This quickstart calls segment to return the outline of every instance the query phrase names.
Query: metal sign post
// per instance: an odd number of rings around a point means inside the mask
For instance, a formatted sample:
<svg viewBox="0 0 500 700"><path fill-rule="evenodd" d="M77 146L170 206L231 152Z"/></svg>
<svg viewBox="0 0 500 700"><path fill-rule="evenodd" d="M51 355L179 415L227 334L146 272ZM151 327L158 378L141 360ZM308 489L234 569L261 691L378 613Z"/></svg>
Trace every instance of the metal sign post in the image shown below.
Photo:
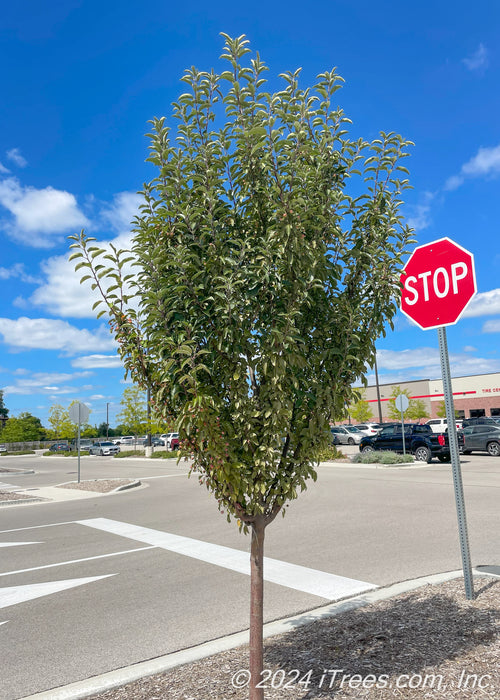
<svg viewBox="0 0 500 700"><path fill-rule="evenodd" d="M459 532L459 536L464 576L466 598L470 600L474 599L474 591L465 506L457 434L449 361L446 333L446 328L441 326L438 330L439 346L445 402L448 438L451 460Z"/></svg>
<svg viewBox="0 0 500 700"><path fill-rule="evenodd" d="M409 401L408 397L404 394L400 394L395 398L395 402L396 408L400 409L401 416L401 420L403 448L403 454L406 454L405 449L405 442L404 419L404 413L407 409L409 405Z"/></svg>
<svg viewBox="0 0 500 700"><path fill-rule="evenodd" d="M477 291L473 255L461 246L447 238L443 238L425 245L417 247L406 264L400 279L402 287L401 310L424 330L437 328L439 343L448 430L448 437L452 468L466 596L468 600L474 597L473 582L468 539L464 497L459 456L448 353L445 326L456 323Z"/></svg>
<svg viewBox="0 0 500 700"><path fill-rule="evenodd" d="M80 483L80 445L81 423L86 423L90 414L90 409L84 403L76 402L69 407L69 414L70 420L78 425L77 441L78 463L78 483Z"/></svg>

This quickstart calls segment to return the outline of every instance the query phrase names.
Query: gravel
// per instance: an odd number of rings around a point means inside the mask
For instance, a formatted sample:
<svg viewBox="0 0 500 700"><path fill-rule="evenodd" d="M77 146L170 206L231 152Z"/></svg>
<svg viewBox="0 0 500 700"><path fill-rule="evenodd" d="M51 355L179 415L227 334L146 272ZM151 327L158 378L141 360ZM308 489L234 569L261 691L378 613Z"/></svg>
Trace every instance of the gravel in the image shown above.
<svg viewBox="0 0 500 700"><path fill-rule="evenodd" d="M109 480L104 479L100 480L93 480L77 482L72 482L59 485L58 488L77 489L103 493L107 493L116 489L137 482L133 479L115 479Z"/></svg>
<svg viewBox="0 0 500 700"><path fill-rule="evenodd" d="M439 700L475 698L494 700L500 699L500 579L481 577L475 579L476 597L472 602L465 599L463 578L423 587L387 600L298 627L293 631L265 641L264 667L269 669L265 699L295 700L309 698L334 698L338 700L386 700L397 698L408 700ZM248 647L241 647L93 696L94 700L242 700L248 697L248 688L233 688L232 680L237 672L248 669Z"/></svg>

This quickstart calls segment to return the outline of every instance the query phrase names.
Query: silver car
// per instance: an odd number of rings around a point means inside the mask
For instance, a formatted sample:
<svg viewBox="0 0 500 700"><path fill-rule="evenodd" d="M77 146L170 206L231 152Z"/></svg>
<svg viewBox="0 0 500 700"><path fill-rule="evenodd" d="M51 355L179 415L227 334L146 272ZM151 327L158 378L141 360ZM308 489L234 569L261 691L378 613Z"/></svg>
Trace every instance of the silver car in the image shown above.
<svg viewBox="0 0 500 700"><path fill-rule="evenodd" d="M359 444L363 436L363 435L358 429L353 426L334 426L330 428L332 436L332 441L338 444L348 444L350 445Z"/></svg>
<svg viewBox="0 0 500 700"><path fill-rule="evenodd" d="M94 455L98 455L102 456L107 455L112 455L116 454L120 452L120 447L112 442L110 441L101 441L93 444L89 449L89 454Z"/></svg>

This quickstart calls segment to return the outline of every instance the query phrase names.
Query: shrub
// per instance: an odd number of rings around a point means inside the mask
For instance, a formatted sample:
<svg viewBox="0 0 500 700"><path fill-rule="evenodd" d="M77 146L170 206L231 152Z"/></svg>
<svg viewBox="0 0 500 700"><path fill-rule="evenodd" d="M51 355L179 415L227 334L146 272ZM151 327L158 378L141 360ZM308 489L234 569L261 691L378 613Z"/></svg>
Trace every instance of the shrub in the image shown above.
<svg viewBox="0 0 500 700"><path fill-rule="evenodd" d="M318 462L331 461L345 458L345 455L334 445L330 445L325 448L317 453L317 458Z"/></svg>
<svg viewBox="0 0 500 700"><path fill-rule="evenodd" d="M151 456L153 458L163 459L168 458L177 458L179 454L178 450L169 451L166 450L162 451L153 452Z"/></svg>
<svg viewBox="0 0 500 700"><path fill-rule="evenodd" d="M414 458L413 455L407 454L403 455L388 451L374 451L370 452L365 452L357 454L352 458L352 463L358 463L369 464L373 463L390 464L398 464L414 462Z"/></svg>

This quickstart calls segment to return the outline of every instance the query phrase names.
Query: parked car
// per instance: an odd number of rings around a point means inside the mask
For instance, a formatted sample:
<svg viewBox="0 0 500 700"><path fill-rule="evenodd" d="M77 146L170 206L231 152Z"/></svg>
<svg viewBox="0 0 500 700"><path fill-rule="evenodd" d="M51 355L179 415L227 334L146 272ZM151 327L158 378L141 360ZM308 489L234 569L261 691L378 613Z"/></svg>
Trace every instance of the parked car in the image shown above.
<svg viewBox="0 0 500 700"><path fill-rule="evenodd" d="M120 452L120 446L116 445L111 441L98 441L93 444L89 449L89 454L94 455L112 455L116 454Z"/></svg>
<svg viewBox="0 0 500 700"><path fill-rule="evenodd" d="M487 452L492 456L500 456L500 425L484 424L467 426L463 429L464 439L464 443L462 453L467 455L474 451L482 451Z"/></svg>
<svg viewBox="0 0 500 700"><path fill-rule="evenodd" d="M434 434L430 425L404 424L405 451L414 455L416 460L430 463L434 456L442 462L449 462L451 458L448 441L448 437L446 433ZM363 437L360 443L360 451L386 450L403 453L403 437L402 426L399 422L394 424L384 426L378 435L373 437ZM463 430L457 433L459 449L463 449L464 444Z"/></svg>
<svg viewBox="0 0 500 700"><path fill-rule="evenodd" d="M53 452L70 451L71 451L71 447L66 443L64 443L58 442L60 443L56 443L52 444L49 448L49 451Z"/></svg>
<svg viewBox="0 0 500 700"><path fill-rule="evenodd" d="M89 450L89 448L93 446L93 441L90 439L80 439L80 450ZM70 446L71 450L76 451L78 450L78 441L75 440L71 441Z"/></svg>
<svg viewBox="0 0 500 700"><path fill-rule="evenodd" d="M500 426L500 417L484 416L476 417L465 419L463 420L462 425L463 428L472 426L477 425L485 425Z"/></svg>
<svg viewBox="0 0 500 700"><path fill-rule="evenodd" d="M168 449L174 451L178 449L179 449L179 437L177 432L170 440L169 447Z"/></svg>
<svg viewBox="0 0 500 700"><path fill-rule="evenodd" d="M363 436L363 434L353 426L333 426L330 428L332 436L336 436L340 444L348 444L350 445L359 444Z"/></svg>
<svg viewBox="0 0 500 700"><path fill-rule="evenodd" d="M446 432L448 426L446 418L437 418L426 421L428 422L425 423L431 427L432 432L439 433ZM462 428L462 420L456 419L455 422L457 430Z"/></svg>
<svg viewBox="0 0 500 700"><path fill-rule="evenodd" d="M7 452L7 449L5 445L0 445L0 453L4 453Z"/></svg>
<svg viewBox="0 0 500 700"><path fill-rule="evenodd" d="M358 429L363 435L368 436L377 435L380 430L382 426L378 423L366 423L362 424L357 424L353 426Z"/></svg>
<svg viewBox="0 0 500 700"><path fill-rule="evenodd" d="M124 436L112 441L116 445L125 445L132 446L136 444L136 440L134 436Z"/></svg>
<svg viewBox="0 0 500 700"><path fill-rule="evenodd" d="M162 434L160 437L164 440L167 450L171 450L174 449L171 445L171 443L173 439L177 439L177 445L178 443L179 433L177 432L171 432L166 434Z"/></svg>
<svg viewBox="0 0 500 700"><path fill-rule="evenodd" d="M151 445L154 447L160 446L164 446L165 445L165 441L161 438L156 437L152 437L151 440ZM148 445L148 439L146 436L146 438L142 440L143 447Z"/></svg>

